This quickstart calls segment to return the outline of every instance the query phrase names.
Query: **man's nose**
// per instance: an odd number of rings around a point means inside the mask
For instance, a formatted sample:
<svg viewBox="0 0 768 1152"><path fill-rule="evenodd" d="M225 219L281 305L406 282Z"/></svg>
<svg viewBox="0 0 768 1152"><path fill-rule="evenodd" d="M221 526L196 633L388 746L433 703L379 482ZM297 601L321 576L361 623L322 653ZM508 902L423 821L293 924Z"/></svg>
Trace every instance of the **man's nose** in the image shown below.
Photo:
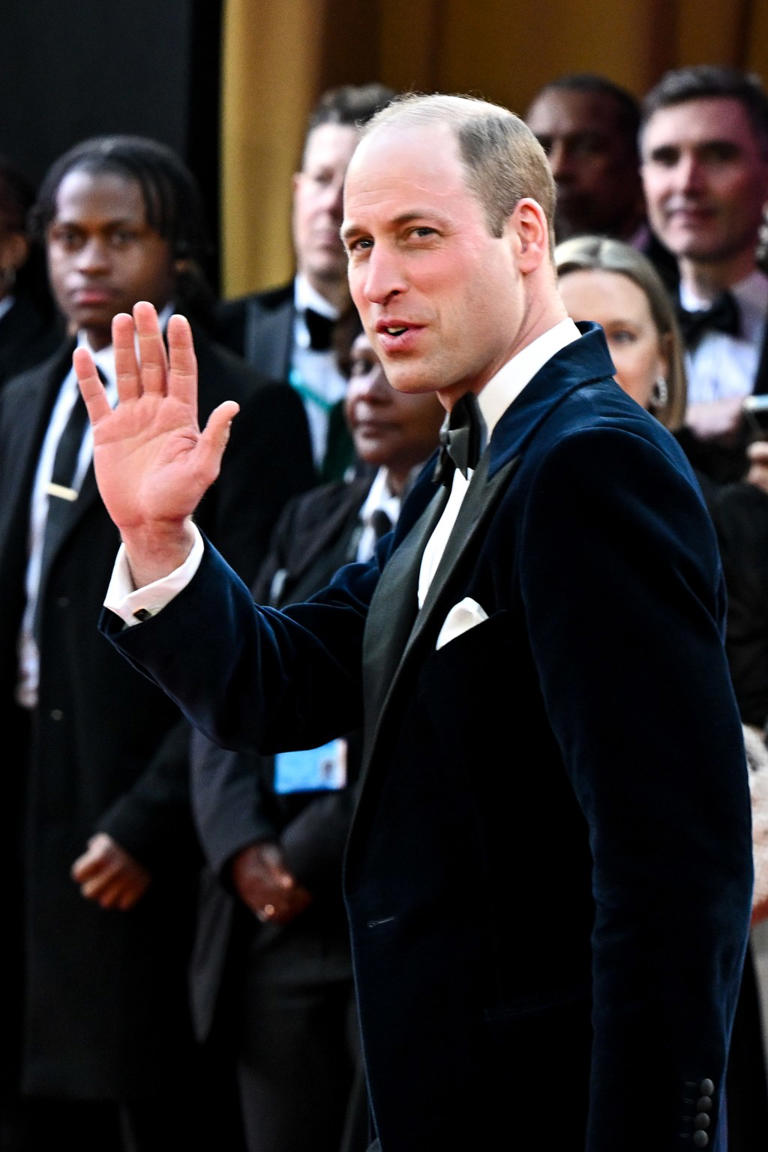
<svg viewBox="0 0 768 1152"><path fill-rule="evenodd" d="M363 373L352 378L350 382L350 389L354 390L355 397L374 403L385 401L389 398L391 390L383 371L379 364L375 364Z"/></svg>
<svg viewBox="0 0 768 1152"><path fill-rule="evenodd" d="M673 172L673 179L677 190L690 192L699 190L702 186L703 169L695 154L682 154Z"/></svg>
<svg viewBox="0 0 768 1152"><path fill-rule="evenodd" d="M382 305L407 289L407 282L397 255L392 249L382 245L374 245L367 260L364 275L364 294L369 301Z"/></svg>
<svg viewBox="0 0 768 1152"><path fill-rule="evenodd" d="M102 237L88 237L77 252L76 264L79 270L92 272L105 269L109 263L109 246Z"/></svg>

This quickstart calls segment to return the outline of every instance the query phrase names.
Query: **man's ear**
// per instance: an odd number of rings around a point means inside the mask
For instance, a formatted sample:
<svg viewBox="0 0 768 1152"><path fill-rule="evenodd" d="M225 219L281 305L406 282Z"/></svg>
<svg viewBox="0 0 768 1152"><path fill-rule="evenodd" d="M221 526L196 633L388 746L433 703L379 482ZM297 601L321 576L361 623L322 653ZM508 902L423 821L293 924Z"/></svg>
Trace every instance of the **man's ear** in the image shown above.
<svg viewBox="0 0 768 1152"><path fill-rule="evenodd" d="M545 213L537 201L528 196L519 200L507 222L506 226L515 241L518 266L523 274L533 271L549 258L549 231Z"/></svg>

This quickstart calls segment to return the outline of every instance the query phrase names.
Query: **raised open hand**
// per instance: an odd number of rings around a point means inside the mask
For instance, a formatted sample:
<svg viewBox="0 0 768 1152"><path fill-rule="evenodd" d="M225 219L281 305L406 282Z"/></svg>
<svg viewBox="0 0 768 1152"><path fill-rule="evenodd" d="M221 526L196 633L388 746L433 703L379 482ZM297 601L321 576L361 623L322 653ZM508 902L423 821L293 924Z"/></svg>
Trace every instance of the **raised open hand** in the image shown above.
<svg viewBox="0 0 768 1152"><path fill-rule="evenodd" d="M105 507L119 529L128 550L131 568L138 584L165 574L183 561L189 549L188 520L208 487L217 478L232 419L239 409L236 401L225 402L213 411L203 432L199 430L197 412L197 369L190 326L182 315L169 318L167 355L154 306L142 301L134 306L133 315L117 314L112 323L119 405L112 410L88 349L75 350L74 365L93 429L95 474Z"/></svg>

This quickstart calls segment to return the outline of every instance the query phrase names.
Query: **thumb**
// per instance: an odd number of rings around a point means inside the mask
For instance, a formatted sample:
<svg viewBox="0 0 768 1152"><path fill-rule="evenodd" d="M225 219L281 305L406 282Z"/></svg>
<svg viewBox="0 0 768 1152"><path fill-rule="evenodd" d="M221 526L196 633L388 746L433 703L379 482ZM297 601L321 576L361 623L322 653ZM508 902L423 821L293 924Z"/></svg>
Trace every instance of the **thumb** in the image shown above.
<svg viewBox="0 0 768 1152"><path fill-rule="evenodd" d="M239 405L234 401L225 401L212 411L201 435L201 443L204 456L211 467L217 472L225 449L229 439L232 421L239 412Z"/></svg>

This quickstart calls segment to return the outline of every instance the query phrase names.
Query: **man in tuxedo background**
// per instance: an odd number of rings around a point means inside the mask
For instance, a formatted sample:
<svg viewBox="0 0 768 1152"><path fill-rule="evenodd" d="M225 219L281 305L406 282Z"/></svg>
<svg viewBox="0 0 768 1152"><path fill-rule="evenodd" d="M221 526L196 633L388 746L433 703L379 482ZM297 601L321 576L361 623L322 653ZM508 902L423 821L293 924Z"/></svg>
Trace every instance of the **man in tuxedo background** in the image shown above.
<svg viewBox="0 0 768 1152"><path fill-rule="evenodd" d="M354 456L343 413L343 399L346 383L338 361L338 352L347 352L358 325L349 296L346 274L346 259L339 236L344 174L359 137L359 127L395 94L379 83L364 85L345 85L325 91L310 114L299 170L293 177L292 234L297 273L288 284L223 303L219 309L217 337L268 377L289 382L302 396L310 426L314 459L321 480L340 479Z"/></svg>
<svg viewBox="0 0 768 1152"><path fill-rule="evenodd" d="M643 181L651 226L658 237L676 258L679 272L679 317L686 344L689 399L683 443L694 465L716 481L742 480L748 469L743 401L750 393L768 391L768 358L766 354L766 316L768 312L768 277L757 265L757 250L764 205L768 199L768 97L757 78L732 69L705 65L669 71L646 96L642 104L641 148Z"/></svg>
<svg viewBox="0 0 768 1152"><path fill-rule="evenodd" d="M726 1147L724 1086L729 1034L746 942L751 893L750 817L742 739L722 644L724 597L716 540L691 470L672 437L616 386L602 332L570 322L558 294L552 260L553 183L545 155L525 125L505 109L457 96L404 97L371 121L347 171L343 228L352 297L392 386L404 392L437 392L450 417L436 474L425 473L369 563L348 565L312 600L280 611L259 606L190 522L195 502L218 466L236 405L222 405L199 434L192 404L194 368L189 331L180 317L171 319L169 370L151 307L142 303L113 326L124 383L119 407L112 412L87 352L75 355L99 450L99 484L123 538L102 626L120 650L174 696L204 733L227 746L271 751L314 745L365 720L361 790L346 850L344 880L373 1126L382 1152L422 1152L426 1148L560 1145L600 1152ZM174 409L161 459L148 427ZM126 469L147 482L144 498L125 486Z"/></svg>
<svg viewBox="0 0 768 1152"><path fill-rule="evenodd" d="M649 238L646 219L637 145L640 106L632 94L604 77L592 74L573 74L560 77L546 84L535 94L524 119L547 154L557 189L555 225L558 242L578 234L608 235L642 247Z"/></svg>

